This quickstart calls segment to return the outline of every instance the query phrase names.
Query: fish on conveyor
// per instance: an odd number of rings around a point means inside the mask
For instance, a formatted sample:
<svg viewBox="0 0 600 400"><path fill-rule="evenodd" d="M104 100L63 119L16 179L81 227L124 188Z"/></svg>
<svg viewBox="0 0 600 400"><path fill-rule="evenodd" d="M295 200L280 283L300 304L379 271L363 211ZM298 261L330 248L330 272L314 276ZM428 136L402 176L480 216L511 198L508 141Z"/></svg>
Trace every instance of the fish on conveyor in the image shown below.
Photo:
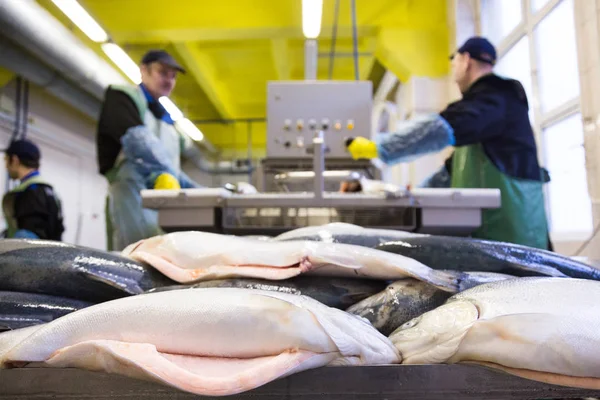
<svg viewBox="0 0 600 400"><path fill-rule="evenodd" d="M18 329L34 325L44 324L62 316L78 310L92 305L92 303L68 298L46 295L32 293L10 292L0 291L0 331Z"/></svg>
<svg viewBox="0 0 600 400"><path fill-rule="evenodd" d="M331 223L323 225L299 228L284 233L277 236L272 239L274 241L297 241L301 240L308 241L314 241L330 243L339 243L363 246L373 248L381 244L388 242L422 235L409 232L383 229L364 228L353 224L345 223Z"/></svg>
<svg viewBox="0 0 600 400"><path fill-rule="evenodd" d="M600 269L594 267L556 253L520 245L467 238L430 235L421 235L397 240L377 246L376 249L406 256L417 260L434 269L449 269L463 271L478 271L502 273L517 276L543 276L568 277L600 280Z"/></svg>
<svg viewBox="0 0 600 400"><path fill-rule="evenodd" d="M374 327L387 336L403 324L424 313L440 306L450 297L451 293L440 290L424 282L413 279L404 279L392 283L382 291L349 307L346 311L369 320ZM515 278L507 275L484 273L467 273L463 275L464 282L462 286L466 289L490 282Z"/></svg>
<svg viewBox="0 0 600 400"><path fill-rule="evenodd" d="M476 363L498 368L521 377L558 385L600 389L600 314L597 309L600 302L600 281L567 278L529 277L481 285L451 297L445 304L408 322L391 334L390 338L402 355L403 363L414 364L449 363L463 362Z"/></svg>
<svg viewBox="0 0 600 400"><path fill-rule="evenodd" d="M375 365L399 363L400 359L397 351L390 341L367 322L346 312L328 307L305 296L245 289L221 288L206 288L144 294L102 303L67 315L42 326L16 344L10 337L6 340L10 349L0 349L0 363L10 368L27 365L66 368L72 367L125 375L131 377L155 381L201 395L229 395L253 389L271 381L303 370L329 365Z"/></svg>
<svg viewBox="0 0 600 400"><path fill-rule="evenodd" d="M237 277L282 280L303 274L336 277L369 278L384 280L395 280L410 277L427 282L444 290L458 292L458 279L455 274L442 271L435 271L419 262L403 256L354 245L305 241L269 242L210 233L189 231L171 233L143 240L129 246L123 251L123 255L152 266L173 280L182 283Z"/></svg>
<svg viewBox="0 0 600 400"><path fill-rule="evenodd" d="M17 239L0 240L0 290L45 294L93 302L99 302L142 293L153 288L175 283L150 267L115 254L53 241Z"/></svg>
<svg viewBox="0 0 600 400"><path fill-rule="evenodd" d="M304 295L316 300L327 306L344 310L349 307L377 293L386 287L386 281L346 278L335 278L300 276L281 281L274 281L246 278L212 280L189 285L182 285L168 286L150 290L149 292L159 292L169 290L175 290L195 288L238 288L280 292L298 295Z"/></svg>

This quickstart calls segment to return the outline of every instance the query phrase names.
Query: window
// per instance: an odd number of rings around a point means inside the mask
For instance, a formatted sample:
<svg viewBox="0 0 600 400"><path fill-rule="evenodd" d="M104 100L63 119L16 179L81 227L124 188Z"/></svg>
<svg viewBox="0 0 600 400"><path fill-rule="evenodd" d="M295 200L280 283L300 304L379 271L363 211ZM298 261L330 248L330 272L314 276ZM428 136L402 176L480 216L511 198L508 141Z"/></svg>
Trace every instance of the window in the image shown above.
<svg viewBox="0 0 600 400"><path fill-rule="evenodd" d="M583 145L583 131L581 114L577 113L545 129L543 133L543 146L548 169L552 180L549 185L549 196L551 231L562 235L577 234L584 236L590 233L592 229L592 215L590 198L588 193L585 164L585 151Z"/></svg>
<svg viewBox="0 0 600 400"><path fill-rule="evenodd" d="M579 96L579 73L578 69L574 17L574 6L572 0L563 0L552 12L540 22L534 31L534 39L538 70L538 79L542 113L546 113Z"/></svg>
<svg viewBox="0 0 600 400"><path fill-rule="evenodd" d="M515 79L521 82L526 92L530 106L529 117L530 115L530 120L533 124L533 108L532 103L533 99L532 90L532 83L530 62L529 53L529 43L528 38L525 36L517 42L498 62L494 71L499 75Z"/></svg>
<svg viewBox="0 0 600 400"><path fill-rule="evenodd" d="M535 13L536 12L543 8L549 0L530 0L531 7L531 11Z"/></svg>
<svg viewBox="0 0 600 400"><path fill-rule="evenodd" d="M483 35L496 45L514 29L522 20L521 0L482 0L481 5L482 25Z"/></svg>

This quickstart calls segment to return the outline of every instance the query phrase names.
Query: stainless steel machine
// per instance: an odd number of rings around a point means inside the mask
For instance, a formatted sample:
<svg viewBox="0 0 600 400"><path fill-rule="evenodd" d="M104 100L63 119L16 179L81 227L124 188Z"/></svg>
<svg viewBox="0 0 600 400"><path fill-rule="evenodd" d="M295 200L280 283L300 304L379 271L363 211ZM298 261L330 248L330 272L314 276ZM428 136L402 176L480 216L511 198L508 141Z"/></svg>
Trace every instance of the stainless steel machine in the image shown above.
<svg viewBox="0 0 600 400"><path fill-rule="evenodd" d="M176 191L142 191L144 207L159 210L159 224L167 231L195 230L244 235L274 235L299 227L336 222L350 223L366 227L394 229L436 234L467 235L481 225L481 210L500 207L500 192L496 189L441 189L389 190L373 193L338 193L339 182L345 180L357 180L364 176L376 179L376 168L369 162L358 162L351 159L345 148L346 137L368 134L371 124L371 82L328 82L275 82L269 84L267 156L262 165L263 183L258 194L237 194L225 189L192 189Z"/></svg>

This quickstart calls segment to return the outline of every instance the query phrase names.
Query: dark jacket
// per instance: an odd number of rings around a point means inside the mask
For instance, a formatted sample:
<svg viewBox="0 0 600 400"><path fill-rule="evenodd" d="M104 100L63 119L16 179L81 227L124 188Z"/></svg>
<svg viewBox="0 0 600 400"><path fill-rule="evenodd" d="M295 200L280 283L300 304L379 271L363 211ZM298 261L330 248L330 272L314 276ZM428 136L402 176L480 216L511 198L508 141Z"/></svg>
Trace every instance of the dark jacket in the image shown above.
<svg viewBox="0 0 600 400"><path fill-rule="evenodd" d="M5 200L9 207L13 207L18 229L32 232L41 239L60 241L64 231L62 211L60 203L55 196L53 188L51 186L43 184L35 184L30 186L22 192L10 192L5 195Z"/></svg>
<svg viewBox="0 0 600 400"><path fill-rule="evenodd" d="M483 77L476 81L463 95L462 99L449 105L440 115L453 127L457 146L462 146L481 143L484 151L490 160L501 172L512 177L534 180L543 179L537 157L537 149L528 114L529 109L526 94L522 85L516 80L502 78L492 74Z"/></svg>

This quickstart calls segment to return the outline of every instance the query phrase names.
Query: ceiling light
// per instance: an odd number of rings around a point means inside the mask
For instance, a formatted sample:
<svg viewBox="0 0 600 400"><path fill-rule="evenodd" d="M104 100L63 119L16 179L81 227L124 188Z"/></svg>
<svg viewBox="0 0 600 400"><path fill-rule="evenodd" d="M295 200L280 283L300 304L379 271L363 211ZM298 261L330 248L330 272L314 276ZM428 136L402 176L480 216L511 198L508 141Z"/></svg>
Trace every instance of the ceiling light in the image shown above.
<svg viewBox="0 0 600 400"><path fill-rule="evenodd" d="M136 84L141 83L141 73L138 65L117 45L113 43L102 43L102 49L113 62L124 72L126 76L130 79Z"/></svg>
<svg viewBox="0 0 600 400"><path fill-rule="evenodd" d="M108 41L108 35L103 29L89 14L76 0L51 0L71 21L93 41L100 43Z"/></svg>
<svg viewBox="0 0 600 400"><path fill-rule="evenodd" d="M179 129L189 136L192 140L197 141L202 141L204 137L203 133L187 118L182 118L184 119L179 119L176 123Z"/></svg>
<svg viewBox="0 0 600 400"><path fill-rule="evenodd" d="M309 39L315 39L319 36L321 28L322 10L323 0L302 0L302 27L304 36Z"/></svg>
<svg viewBox="0 0 600 400"><path fill-rule="evenodd" d="M169 114L171 118L173 121L177 121L183 118L183 114L179 109L168 97L164 96L160 98L159 97L159 101Z"/></svg>

